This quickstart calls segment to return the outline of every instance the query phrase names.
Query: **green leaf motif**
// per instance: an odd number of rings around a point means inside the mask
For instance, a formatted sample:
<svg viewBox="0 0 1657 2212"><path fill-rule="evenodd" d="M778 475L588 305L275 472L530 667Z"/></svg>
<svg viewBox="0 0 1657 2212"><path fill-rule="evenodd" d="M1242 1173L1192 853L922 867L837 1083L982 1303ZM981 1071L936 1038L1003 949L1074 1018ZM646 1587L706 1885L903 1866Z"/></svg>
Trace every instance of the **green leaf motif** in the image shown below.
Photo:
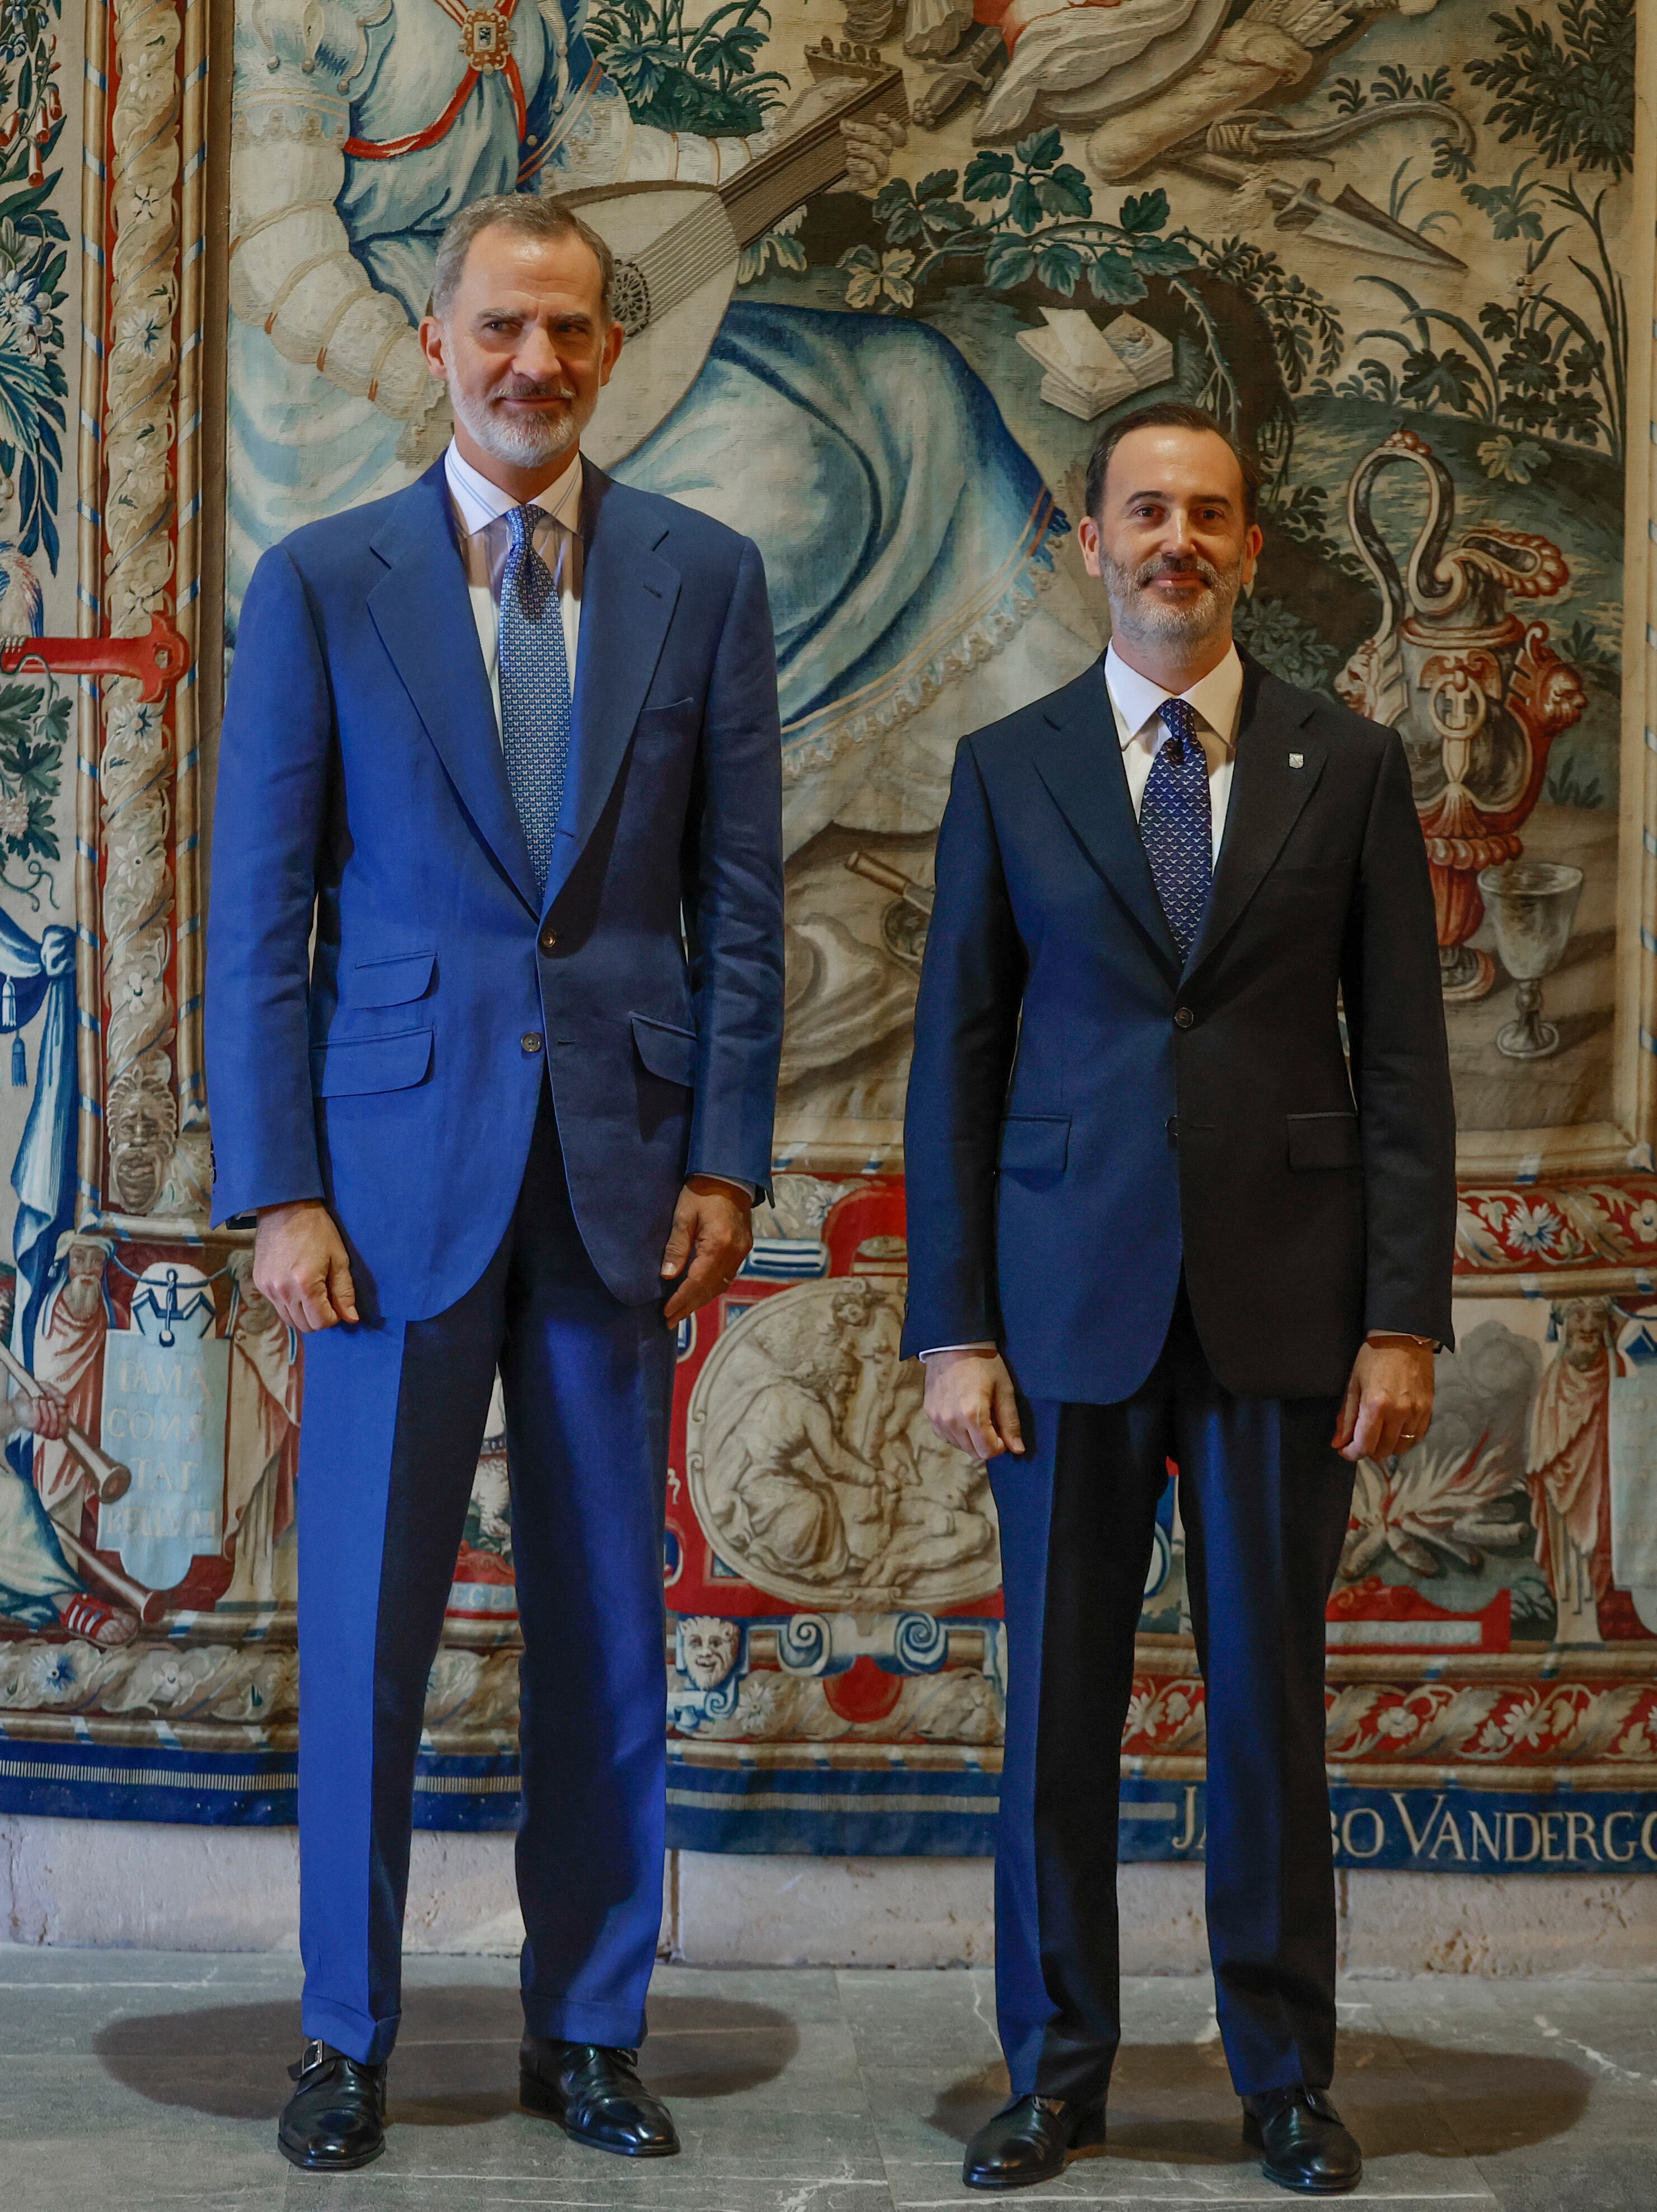
<svg viewBox="0 0 1657 2212"><path fill-rule="evenodd" d="M1055 217L1085 217L1092 214L1092 194L1082 173L1072 165L1065 164L1034 181L1036 194L1043 210Z"/></svg>
<svg viewBox="0 0 1657 2212"><path fill-rule="evenodd" d="M981 152L974 156L967 167L962 189L964 198L970 202L991 202L1004 197L1011 191L1013 181L1012 155L1003 153Z"/></svg>
<svg viewBox="0 0 1657 2212"><path fill-rule="evenodd" d="M959 179L959 172L952 168L933 171L924 177L915 189L917 198L923 202L948 198L953 192Z"/></svg>
<svg viewBox="0 0 1657 2212"><path fill-rule="evenodd" d="M1089 285L1095 296L1108 304L1124 306L1134 304L1146 296L1147 288L1128 253L1109 249L1100 252L1089 266L1087 272Z"/></svg>
<svg viewBox="0 0 1657 2212"><path fill-rule="evenodd" d="M1043 283L1068 298L1074 295L1083 270L1082 258L1075 247L1063 240L1055 240L1038 246L1035 259L1035 273Z"/></svg>
<svg viewBox="0 0 1657 2212"><path fill-rule="evenodd" d="M1027 168L1034 170L1050 169L1059 161L1063 153L1063 138L1058 128L1049 127L1017 143L1014 149L1016 160Z"/></svg>
<svg viewBox="0 0 1657 2212"><path fill-rule="evenodd" d="M1441 355L1423 348L1406 355L1399 392L1407 402L1429 408L1441 404L1454 411L1465 411L1477 393L1477 372L1472 361L1455 349L1447 349Z"/></svg>
<svg viewBox="0 0 1657 2212"><path fill-rule="evenodd" d="M1008 211L1010 221L1020 229L1026 233L1035 230L1042 222L1042 208L1035 186L1028 179L1020 179L1014 188Z"/></svg>
<svg viewBox="0 0 1657 2212"><path fill-rule="evenodd" d="M1008 289L1030 277L1035 264L1034 249L1022 240L1002 238L992 241L985 254L984 281L993 289Z"/></svg>
<svg viewBox="0 0 1657 2212"><path fill-rule="evenodd" d="M1168 220L1169 203L1166 191L1158 188L1142 194L1130 196L1123 202L1118 216L1119 227L1131 234L1161 230Z"/></svg>
<svg viewBox="0 0 1657 2212"><path fill-rule="evenodd" d="M1191 246L1182 238L1136 238L1131 250L1133 266L1143 274L1164 276L1174 275L1195 266L1197 258Z"/></svg>

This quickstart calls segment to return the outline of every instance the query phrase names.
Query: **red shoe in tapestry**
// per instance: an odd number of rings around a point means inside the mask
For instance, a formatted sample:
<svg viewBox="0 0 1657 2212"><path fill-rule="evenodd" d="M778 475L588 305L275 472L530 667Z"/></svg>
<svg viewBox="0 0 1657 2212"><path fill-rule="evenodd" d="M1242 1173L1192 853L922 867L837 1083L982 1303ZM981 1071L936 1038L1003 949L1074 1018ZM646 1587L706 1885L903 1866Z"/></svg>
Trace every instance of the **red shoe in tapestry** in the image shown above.
<svg viewBox="0 0 1657 2212"><path fill-rule="evenodd" d="M135 1614L115 1607L103 1601L82 1592L65 1600L59 1607L59 1621L66 1632L103 1649L117 1648L133 1640L140 1626Z"/></svg>

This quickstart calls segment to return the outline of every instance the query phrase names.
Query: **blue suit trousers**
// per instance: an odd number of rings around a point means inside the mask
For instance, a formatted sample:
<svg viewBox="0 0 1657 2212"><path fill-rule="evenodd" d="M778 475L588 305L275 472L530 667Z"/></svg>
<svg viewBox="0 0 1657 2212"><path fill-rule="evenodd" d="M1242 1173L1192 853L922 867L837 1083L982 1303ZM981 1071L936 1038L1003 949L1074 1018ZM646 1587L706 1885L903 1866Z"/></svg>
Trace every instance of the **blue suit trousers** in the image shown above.
<svg viewBox="0 0 1657 2212"><path fill-rule="evenodd" d="M527 1166L509 1231L480 1280L436 1317L336 1328L308 1340L298 1501L300 1562L300 1805L304 2031L365 2062L386 2059L397 2033L412 1800L424 1705L497 1364L507 1407L514 1554L525 1650L520 1670L522 1798L515 1868L527 1932L521 1973L527 2029L539 2035L631 2047L640 2042L661 1917L665 1788L665 1689L661 1541L673 1345L659 1304L624 1304L601 1281L582 1243L571 1209L550 1093L545 1086Z"/></svg>
<svg viewBox="0 0 1657 2212"><path fill-rule="evenodd" d="M1168 1460L1177 1463L1191 1613L1207 1693L1207 1920L1222 2042L1239 2094L1330 2083L1335 2039L1335 1900L1324 1742L1325 1611L1347 1526L1355 1469L1331 1448L1337 1401L1236 1397L1215 1381L1197 1335L1182 1281L1166 1344L1148 1380L1130 1398L1110 1403L1039 1401L1028 1407L1026 1457L1001 1456L990 1468L1000 1520L1008 1650L1008 1710L996 1864L997 2020L1014 2092L1102 2103L1120 2036L1116 1883L1120 1744L1131 1690L1135 1637Z"/></svg>

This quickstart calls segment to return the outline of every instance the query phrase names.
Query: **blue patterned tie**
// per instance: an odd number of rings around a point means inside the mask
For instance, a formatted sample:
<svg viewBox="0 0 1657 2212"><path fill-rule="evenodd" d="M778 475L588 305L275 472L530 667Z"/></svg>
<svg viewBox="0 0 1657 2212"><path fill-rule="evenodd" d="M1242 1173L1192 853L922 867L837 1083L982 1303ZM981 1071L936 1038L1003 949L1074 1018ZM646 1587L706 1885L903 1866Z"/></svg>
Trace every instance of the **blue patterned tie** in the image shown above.
<svg viewBox="0 0 1657 2212"><path fill-rule="evenodd" d="M535 531L548 518L539 507L527 504L508 513L512 539L502 584L498 649L503 748L511 793L523 829L539 889L545 892L570 752L572 697L561 603L552 574L533 545Z"/></svg>
<svg viewBox="0 0 1657 2212"><path fill-rule="evenodd" d="M1188 957L1205 912L1212 881L1212 823L1207 760L1197 734L1196 712L1185 700L1170 696L1158 710L1168 732L1156 752L1143 794L1139 824L1161 903L1183 961Z"/></svg>

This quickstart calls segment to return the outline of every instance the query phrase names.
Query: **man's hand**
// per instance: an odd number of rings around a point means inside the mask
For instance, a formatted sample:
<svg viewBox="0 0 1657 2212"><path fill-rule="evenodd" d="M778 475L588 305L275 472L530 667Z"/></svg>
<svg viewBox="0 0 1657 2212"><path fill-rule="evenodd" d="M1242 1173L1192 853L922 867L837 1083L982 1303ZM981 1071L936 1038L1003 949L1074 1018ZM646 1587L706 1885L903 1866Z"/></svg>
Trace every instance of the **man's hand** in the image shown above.
<svg viewBox="0 0 1657 2212"><path fill-rule="evenodd" d="M1333 1448L1354 1463L1365 1457L1380 1459L1413 1445L1426 1432L1432 1413L1435 1385L1434 1353L1429 1347L1404 1339L1365 1343L1357 1354L1332 1441Z"/></svg>
<svg viewBox="0 0 1657 2212"><path fill-rule="evenodd" d="M320 1200L307 1200L259 1209L253 1254L253 1283L288 1324L304 1335L359 1319L347 1253L335 1222Z"/></svg>
<svg viewBox="0 0 1657 2212"><path fill-rule="evenodd" d="M1025 1449L1011 1376L1001 1354L966 1350L940 1352L925 1360L924 1411L941 1438L984 1462L1006 1452L1022 1455Z"/></svg>
<svg viewBox="0 0 1657 2212"><path fill-rule="evenodd" d="M845 143L847 173L844 184L829 189L854 192L873 191L888 174L892 155L905 144L907 134L903 125L892 117L880 117L869 123L848 117L840 123L841 135Z"/></svg>
<svg viewBox="0 0 1657 2212"><path fill-rule="evenodd" d="M660 1271L664 1279L684 1274L665 1309L665 1319L673 1325L704 1305L733 1281L752 1247L752 1201L733 1185L713 1176L693 1176L687 1180L679 1194Z"/></svg>
<svg viewBox="0 0 1657 2212"><path fill-rule="evenodd" d="M9 1402L18 1426L46 1440L62 1441L70 1425L69 1408L64 1394L53 1385L36 1379L34 1396L20 1390Z"/></svg>

